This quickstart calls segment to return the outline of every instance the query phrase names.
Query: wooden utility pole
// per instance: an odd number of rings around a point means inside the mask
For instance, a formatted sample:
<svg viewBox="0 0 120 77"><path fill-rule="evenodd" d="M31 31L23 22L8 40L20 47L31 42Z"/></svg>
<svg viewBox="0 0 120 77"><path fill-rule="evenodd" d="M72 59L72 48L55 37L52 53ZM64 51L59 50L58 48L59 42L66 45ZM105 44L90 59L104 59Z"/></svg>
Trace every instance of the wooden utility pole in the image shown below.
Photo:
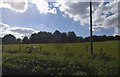
<svg viewBox="0 0 120 77"><path fill-rule="evenodd" d="M92 1L90 0L90 46L91 56L93 53L93 47L92 34Z"/></svg>

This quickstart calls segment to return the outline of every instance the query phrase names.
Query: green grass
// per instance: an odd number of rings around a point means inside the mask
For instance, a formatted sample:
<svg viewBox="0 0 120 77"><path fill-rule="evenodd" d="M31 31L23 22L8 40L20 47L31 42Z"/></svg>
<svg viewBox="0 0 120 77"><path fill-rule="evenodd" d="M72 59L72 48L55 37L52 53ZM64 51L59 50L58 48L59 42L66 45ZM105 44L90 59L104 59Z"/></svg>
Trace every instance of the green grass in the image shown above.
<svg viewBox="0 0 120 77"><path fill-rule="evenodd" d="M107 41L105 42L94 42L93 47L94 45L94 52L93 56L90 56L90 52L89 43L71 43L63 44L65 43L57 44L22 44L8 45L4 45L3 48L3 52L2 56L3 60L3 74L27 74L31 75L37 74L41 75L42 74L47 74L52 75L50 74L60 75L64 74L71 75L117 75L118 73L118 43L120 43L120 41ZM23 53L26 51L26 47L28 47L29 46L36 46L41 47L41 51L35 52L37 51L33 51L33 52L29 54L27 53ZM10 51L17 51L17 53L12 53L14 54L8 53ZM88 51L86 54L86 46L88 46ZM101 48L103 49L102 53L100 53ZM19 47L21 47L21 51L20 52ZM49 54L44 54L47 53ZM54 54L55 52L55 56ZM103 53L105 54L102 54ZM12 71L9 71L10 70Z"/></svg>

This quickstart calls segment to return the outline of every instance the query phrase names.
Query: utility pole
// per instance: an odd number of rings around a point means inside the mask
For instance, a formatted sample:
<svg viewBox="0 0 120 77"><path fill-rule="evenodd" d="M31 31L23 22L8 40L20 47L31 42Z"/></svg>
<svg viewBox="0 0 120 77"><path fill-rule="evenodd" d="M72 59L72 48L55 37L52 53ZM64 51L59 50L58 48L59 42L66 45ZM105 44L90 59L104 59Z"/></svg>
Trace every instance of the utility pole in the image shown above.
<svg viewBox="0 0 120 77"><path fill-rule="evenodd" d="M90 46L91 56L93 53L93 46L92 33L92 1L90 0Z"/></svg>

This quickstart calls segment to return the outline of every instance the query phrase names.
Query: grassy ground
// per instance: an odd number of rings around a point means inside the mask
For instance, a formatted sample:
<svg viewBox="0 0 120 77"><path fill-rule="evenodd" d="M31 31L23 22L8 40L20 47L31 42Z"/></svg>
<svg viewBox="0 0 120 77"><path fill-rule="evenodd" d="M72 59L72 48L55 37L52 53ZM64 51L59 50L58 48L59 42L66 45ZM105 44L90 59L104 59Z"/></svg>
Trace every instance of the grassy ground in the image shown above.
<svg viewBox="0 0 120 77"><path fill-rule="evenodd" d="M93 46L94 46L94 53L91 57L90 54L90 52L89 43L83 43L57 44L26 44L8 45L4 45L3 48L3 52L2 56L3 62L3 74L10 74L15 75L15 74L34 75L42 75L46 74L51 75L61 75L65 74L70 75L117 75L118 73L118 44L120 41L108 41L106 42L95 42ZM37 46L39 47L39 51L37 51L33 50L33 52L28 54L29 53L23 53L26 51L26 47L28 47L29 46ZM9 51L16 51L16 53L9 53ZM88 49L86 49L86 46L88 46ZM101 50L102 47L102 52Z"/></svg>

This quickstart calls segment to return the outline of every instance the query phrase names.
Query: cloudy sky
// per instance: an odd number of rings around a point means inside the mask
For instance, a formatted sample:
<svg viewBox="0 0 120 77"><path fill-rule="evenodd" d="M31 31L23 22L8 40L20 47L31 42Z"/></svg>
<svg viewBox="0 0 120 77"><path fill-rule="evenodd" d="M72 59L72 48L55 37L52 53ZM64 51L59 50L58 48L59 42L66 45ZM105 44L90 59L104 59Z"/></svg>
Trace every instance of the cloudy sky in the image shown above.
<svg viewBox="0 0 120 77"><path fill-rule="evenodd" d="M74 31L78 36L82 36L84 37L89 36L89 0L0 0L0 37L2 37L6 34L12 34L19 38L26 36L30 36L30 34L40 31L55 32L53 31L58 30L62 32ZM120 0L99 0L96 2L95 3L96 0L93 0L92 4L93 6L93 34L96 35L102 35L106 34L107 35L114 35L119 34L120 28L120 26L118 26L118 18L119 14L118 9L119 6L118 3Z"/></svg>

